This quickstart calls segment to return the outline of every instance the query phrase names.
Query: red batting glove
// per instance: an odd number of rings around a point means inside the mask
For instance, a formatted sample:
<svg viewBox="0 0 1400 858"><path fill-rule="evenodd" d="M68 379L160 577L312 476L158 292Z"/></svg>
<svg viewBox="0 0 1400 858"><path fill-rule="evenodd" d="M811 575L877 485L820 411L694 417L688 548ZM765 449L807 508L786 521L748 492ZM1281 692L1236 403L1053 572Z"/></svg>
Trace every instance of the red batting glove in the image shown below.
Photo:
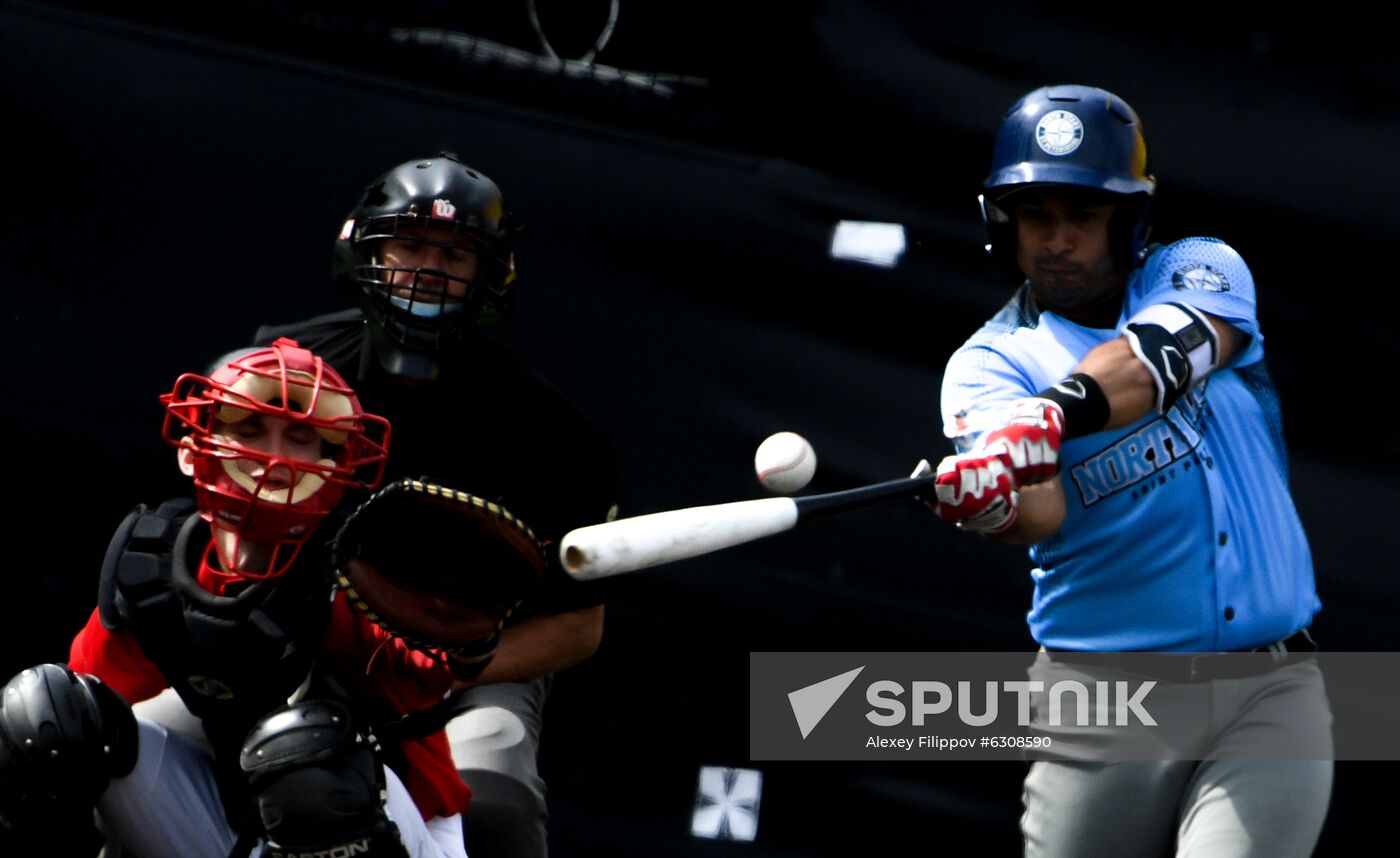
<svg viewBox="0 0 1400 858"><path fill-rule="evenodd" d="M940 464L936 476L934 509L938 516L964 530L992 533L1003 531L1015 522L1017 515L1017 496L1012 475L1005 461L1005 452L979 451L945 458Z"/></svg>
<svg viewBox="0 0 1400 858"><path fill-rule="evenodd" d="M1015 487L1052 479L1059 472L1059 451L1065 423L1063 412L1058 404L1047 399L1029 398L1013 402L1010 415L1005 425L986 434L981 440L977 451L985 455L996 454L998 450L1013 479Z"/></svg>

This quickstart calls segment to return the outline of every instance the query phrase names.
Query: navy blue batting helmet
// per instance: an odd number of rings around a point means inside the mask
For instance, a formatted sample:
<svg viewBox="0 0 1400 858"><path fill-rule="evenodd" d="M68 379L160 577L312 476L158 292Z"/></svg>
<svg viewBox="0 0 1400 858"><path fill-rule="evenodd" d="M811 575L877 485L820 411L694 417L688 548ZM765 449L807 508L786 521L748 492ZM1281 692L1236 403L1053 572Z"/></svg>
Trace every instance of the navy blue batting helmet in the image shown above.
<svg viewBox="0 0 1400 858"><path fill-rule="evenodd" d="M1125 196L1116 230L1115 253L1134 261L1142 250L1149 228L1150 200L1157 182L1147 171L1147 150L1139 119L1135 111L1120 97L1098 87L1062 85L1040 88L1019 99L1006 114L998 130L991 165L981 200L989 238L988 251L995 254L1014 253L1014 234L1009 208L1001 204L1014 192L1038 186L1070 186Z"/></svg>

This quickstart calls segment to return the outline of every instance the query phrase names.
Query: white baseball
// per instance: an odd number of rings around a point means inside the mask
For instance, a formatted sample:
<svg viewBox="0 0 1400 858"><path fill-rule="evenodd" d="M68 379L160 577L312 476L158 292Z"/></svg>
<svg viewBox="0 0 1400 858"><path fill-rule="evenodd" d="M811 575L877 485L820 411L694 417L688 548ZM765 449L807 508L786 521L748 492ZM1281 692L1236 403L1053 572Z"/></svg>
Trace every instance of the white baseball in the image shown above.
<svg viewBox="0 0 1400 858"><path fill-rule="evenodd" d="M800 435L792 432L779 432L768 437L757 448L754 461L755 471L761 484L773 491L781 493L792 493L803 489L814 476L816 465L816 455L810 443Z"/></svg>

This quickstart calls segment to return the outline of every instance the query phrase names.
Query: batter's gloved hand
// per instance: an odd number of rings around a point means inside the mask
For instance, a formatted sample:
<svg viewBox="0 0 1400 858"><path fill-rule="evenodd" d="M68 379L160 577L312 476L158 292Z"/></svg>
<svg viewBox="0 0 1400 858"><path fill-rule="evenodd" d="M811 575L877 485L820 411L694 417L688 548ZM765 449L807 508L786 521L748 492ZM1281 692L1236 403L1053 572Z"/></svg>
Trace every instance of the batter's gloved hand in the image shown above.
<svg viewBox="0 0 1400 858"><path fill-rule="evenodd" d="M947 457L940 462L935 480L935 501L932 505L938 516L964 530L987 533L1003 532L1015 522L1017 515L1017 499L1016 486L1002 451L979 451Z"/></svg>
<svg viewBox="0 0 1400 858"><path fill-rule="evenodd" d="M1009 471L1015 488L1052 479L1059 472L1059 450L1064 433L1065 421L1061 407L1053 401L1042 398L1028 398L1015 401L1005 425L983 436L978 446L978 452L989 455L999 455Z"/></svg>

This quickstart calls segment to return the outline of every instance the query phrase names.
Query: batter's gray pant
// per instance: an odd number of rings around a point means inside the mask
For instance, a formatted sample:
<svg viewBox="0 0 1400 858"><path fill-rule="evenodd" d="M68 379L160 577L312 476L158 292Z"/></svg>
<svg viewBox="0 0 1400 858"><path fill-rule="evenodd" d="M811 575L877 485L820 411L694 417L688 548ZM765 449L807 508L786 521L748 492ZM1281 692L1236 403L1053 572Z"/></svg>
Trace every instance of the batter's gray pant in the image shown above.
<svg viewBox="0 0 1400 858"><path fill-rule="evenodd" d="M1154 690L1153 712L1159 721L1173 711L1209 712L1211 728L1204 745L1190 754L1201 759L1136 760L1129 762L1033 762L1024 783L1022 829L1027 858L1067 858L1185 856L1192 858L1285 858L1312 855L1325 819L1333 781L1331 718L1320 670L1314 662L1303 662L1245 679L1163 685ZM1029 674L1050 684L1062 675L1042 654ZM1280 744L1306 749L1307 759L1265 759Z"/></svg>

